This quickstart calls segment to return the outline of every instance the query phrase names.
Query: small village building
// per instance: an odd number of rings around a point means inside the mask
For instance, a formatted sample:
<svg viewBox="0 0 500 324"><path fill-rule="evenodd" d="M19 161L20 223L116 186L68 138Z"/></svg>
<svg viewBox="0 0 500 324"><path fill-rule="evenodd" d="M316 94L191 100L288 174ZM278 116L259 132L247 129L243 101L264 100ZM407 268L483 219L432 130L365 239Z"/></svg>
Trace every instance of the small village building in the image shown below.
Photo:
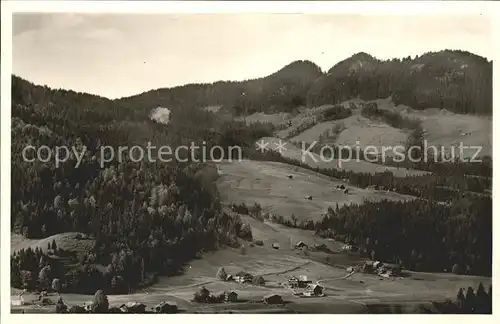
<svg viewBox="0 0 500 324"><path fill-rule="evenodd" d="M128 302L120 307L120 310L121 308L122 312L129 313L141 314L145 313L146 309L146 307L144 304L136 302Z"/></svg>
<svg viewBox="0 0 500 324"><path fill-rule="evenodd" d="M319 296L323 294L323 287L317 284L309 284L307 288L307 289L310 293L310 294L315 296Z"/></svg>
<svg viewBox="0 0 500 324"><path fill-rule="evenodd" d="M238 299L238 295L235 291L225 292L225 301L228 302L236 302Z"/></svg>
<svg viewBox="0 0 500 324"><path fill-rule="evenodd" d="M288 283L290 287L298 287L299 279L297 277L293 276L292 276L288 278Z"/></svg>
<svg viewBox="0 0 500 324"><path fill-rule="evenodd" d="M91 312L92 310L93 303L91 300L90 302L84 303L84 305L83 306L86 312Z"/></svg>
<svg viewBox="0 0 500 324"><path fill-rule="evenodd" d="M312 281L307 279L307 276L301 276L300 278L299 276L298 287L301 288L306 288L310 283L311 285Z"/></svg>
<svg viewBox="0 0 500 324"><path fill-rule="evenodd" d="M307 245L302 241L300 241L295 244L295 248L299 249L297 248L307 247Z"/></svg>
<svg viewBox="0 0 500 324"><path fill-rule="evenodd" d="M306 288L308 284L312 283L312 281L308 280L307 276L299 276L298 278L294 276L291 276L288 280L288 285L293 288Z"/></svg>
<svg viewBox="0 0 500 324"><path fill-rule="evenodd" d="M235 276L234 278L236 282L243 283L251 283L251 279L247 277L243 276Z"/></svg>
<svg viewBox="0 0 500 324"><path fill-rule="evenodd" d="M380 270L381 272L389 275L390 276L396 276L401 274L402 270L402 269L401 265L397 264L391 264L383 263L385 264L381 265Z"/></svg>
<svg viewBox="0 0 500 324"><path fill-rule="evenodd" d="M375 272L376 268L373 261L367 261L362 265L361 270L365 273L371 273Z"/></svg>
<svg viewBox="0 0 500 324"><path fill-rule="evenodd" d="M262 276L258 275L253 278L252 283L255 285L265 285L265 280Z"/></svg>
<svg viewBox="0 0 500 324"><path fill-rule="evenodd" d="M234 276L234 280L237 282L242 283L251 283L253 278L253 276L249 273L245 273L247 272L240 271Z"/></svg>
<svg viewBox="0 0 500 324"><path fill-rule="evenodd" d="M12 300L11 302L12 306L20 306L24 305L24 300L22 299L18 299L16 300Z"/></svg>
<svg viewBox="0 0 500 324"><path fill-rule="evenodd" d="M178 309L178 308L176 304L163 301L162 302L155 306L154 309L156 313L162 313L166 314L167 313L176 313Z"/></svg>
<svg viewBox="0 0 500 324"><path fill-rule="evenodd" d="M24 294L26 290L24 290L18 295L18 299L16 301L15 299L11 300L12 307L13 306L21 306L25 304L25 299L24 301L23 294Z"/></svg>
<svg viewBox="0 0 500 324"><path fill-rule="evenodd" d="M272 295L265 296L263 299L263 302L267 304L283 304L283 300L281 296L276 294L272 294Z"/></svg>

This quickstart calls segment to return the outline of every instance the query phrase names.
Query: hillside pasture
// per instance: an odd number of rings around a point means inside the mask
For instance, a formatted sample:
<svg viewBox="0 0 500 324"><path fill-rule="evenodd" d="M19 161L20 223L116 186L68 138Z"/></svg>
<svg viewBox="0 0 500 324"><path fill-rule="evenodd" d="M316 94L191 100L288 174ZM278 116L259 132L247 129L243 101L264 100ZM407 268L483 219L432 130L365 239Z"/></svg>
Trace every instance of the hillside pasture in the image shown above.
<svg viewBox="0 0 500 324"><path fill-rule="evenodd" d="M266 211L289 218L292 214L300 220L307 219L320 220L329 207L335 208L336 204L340 206L353 203L360 204L366 201L395 200L405 200L415 198L391 192L371 190L354 187L338 179L331 178L306 169L281 163L244 160L240 162L223 162L217 166L223 171L217 182L221 199L228 203L244 203L250 206L256 203L260 204ZM348 193L336 188L337 185L344 185ZM311 196L311 201L305 198ZM290 174L294 179L289 179Z"/></svg>
<svg viewBox="0 0 500 324"><path fill-rule="evenodd" d="M493 125L491 117L457 114L444 109L430 108L423 110L416 110L404 105L395 106L389 97L388 99L381 99L376 101L380 109L385 109L401 113L405 117L417 119L421 121L422 128L424 129L424 136L429 146L443 146L443 150L450 153L451 147L456 147L455 151L458 156L460 142L465 146L482 146L480 156L492 156L492 129ZM464 149L464 156L470 157L475 153L475 149Z"/></svg>
<svg viewBox="0 0 500 324"><path fill-rule="evenodd" d="M341 104L346 108L357 107L352 110L352 116L344 119L332 121L322 122L289 139L292 142L303 142L310 143L320 140L320 136L337 125L342 124L344 129L336 137L333 141L325 141L329 144L346 145L352 147L358 147L363 149L369 146L373 146L377 147L380 153L382 146L389 147L404 145L408 135L408 131L394 128L381 121L371 120L361 116L362 106L365 102L360 99L355 99L346 101ZM393 155L393 151L387 151L388 156Z"/></svg>

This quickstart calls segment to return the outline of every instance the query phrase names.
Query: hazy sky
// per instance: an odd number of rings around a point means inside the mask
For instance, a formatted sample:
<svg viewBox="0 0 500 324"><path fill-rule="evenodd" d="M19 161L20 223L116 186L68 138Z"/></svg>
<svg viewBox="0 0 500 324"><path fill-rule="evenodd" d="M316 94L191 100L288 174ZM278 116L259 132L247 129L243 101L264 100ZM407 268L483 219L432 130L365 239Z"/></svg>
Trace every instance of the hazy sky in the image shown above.
<svg viewBox="0 0 500 324"><path fill-rule="evenodd" d="M484 16L365 16L297 14L163 14L159 15L93 14L60 14L15 14L13 18L13 73L35 83L97 94L111 98L133 95L148 90L196 82L211 82L219 80L242 80L271 74L294 60L305 59L313 61L325 70L354 53L363 51L382 59L419 55L425 52L446 49L462 49L493 59L492 33L489 19Z"/></svg>

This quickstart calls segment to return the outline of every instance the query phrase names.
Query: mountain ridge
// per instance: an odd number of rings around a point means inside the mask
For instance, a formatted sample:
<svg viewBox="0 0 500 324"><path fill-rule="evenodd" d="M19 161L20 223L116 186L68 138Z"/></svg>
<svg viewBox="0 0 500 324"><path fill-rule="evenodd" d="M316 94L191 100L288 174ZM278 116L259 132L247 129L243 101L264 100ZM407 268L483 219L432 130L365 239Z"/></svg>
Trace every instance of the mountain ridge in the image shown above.
<svg viewBox="0 0 500 324"><path fill-rule="evenodd" d="M445 50L436 52L428 52L419 56L396 59L382 60L364 52L359 52L337 63L324 73L314 62L306 60L296 60L277 71L262 78L240 81L220 81L212 83L186 85L179 87L151 90L134 96L122 98L115 101L125 104L152 104L176 108L180 103L187 104L204 106L221 105L238 115L259 112L271 113L280 112L291 112L302 106L319 106L325 104L334 104L356 97L368 100L392 97L397 104L404 104L415 109L442 108L458 113L467 114L491 115L492 107L492 62L481 56L461 50Z"/></svg>
<svg viewBox="0 0 500 324"><path fill-rule="evenodd" d="M295 60L275 72L260 78L238 81L217 81L210 83L193 83L172 87L154 89L130 96L117 99L109 99L99 96L95 96L132 109L139 107L150 109L160 106L172 109L189 106L205 107L210 106L221 106L234 115L251 114L257 112L273 113L280 112L292 112L302 106L310 107L337 103L353 98L369 100L392 97L396 104L403 104L415 109L440 108L463 114L492 115L492 61L470 52L459 50L444 50L424 53L420 56L382 60L364 52L358 52L335 64L327 71L323 72L319 66L310 60Z"/></svg>

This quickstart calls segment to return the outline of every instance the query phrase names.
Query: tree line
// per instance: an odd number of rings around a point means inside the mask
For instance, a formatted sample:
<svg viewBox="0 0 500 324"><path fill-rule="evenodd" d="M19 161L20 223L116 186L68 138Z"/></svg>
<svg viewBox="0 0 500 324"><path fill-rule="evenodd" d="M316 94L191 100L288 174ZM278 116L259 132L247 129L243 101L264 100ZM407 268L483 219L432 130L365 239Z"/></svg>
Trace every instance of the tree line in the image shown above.
<svg viewBox="0 0 500 324"><path fill-rule="evenodd" d="M420 125L420 121L402 116L400 113L395 112L378 108L377 104L373 102L367 104L362 108L361 115L364 117L371 119L379 118L389 125L395 128L402 129L415 129Z"/></svg>

